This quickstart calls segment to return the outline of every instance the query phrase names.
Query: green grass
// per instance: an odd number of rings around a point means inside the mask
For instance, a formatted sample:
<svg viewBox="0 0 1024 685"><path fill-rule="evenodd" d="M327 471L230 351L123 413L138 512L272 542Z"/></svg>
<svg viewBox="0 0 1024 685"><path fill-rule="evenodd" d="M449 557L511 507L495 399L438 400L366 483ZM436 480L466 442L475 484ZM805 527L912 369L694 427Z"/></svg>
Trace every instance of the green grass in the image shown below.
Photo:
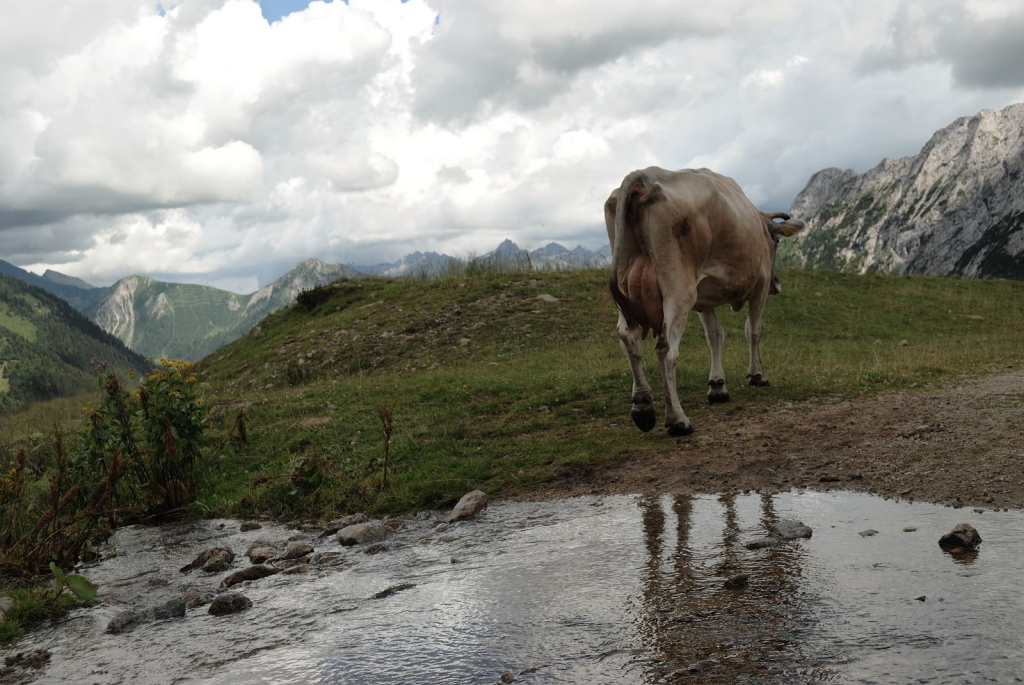
<svg viewBox="0 0 1024 685"><path fill-rule="evenodd" d="M14 314L6 307L0 303L0 328L5 328L10 331L17 334L31 342L35 342L36 338L36 326L30 321Z"/></svg>
<svg viewBox="0 0 1024 685"><path fill-rule="evenodd" d="M614 333L616 314L607 294L604 270L529 274L463 274L436 281L362 280L335 284L325 300L310 308L295 306L266 317L257 331L212 354L197 367L210 412L210 468L195 510L208 515L272 515L321 518L349 511L394 512L449 505L470 488L481 488L496 496L526 493L552 479L597 464L671 448L677 443L660 428L643 435L629 419L630 374ZM744 313L719 312L728 335L723 362L734 402L748 411L770 411L781 403L813 401L942 383L1019 364L1024 358L1024 285L1014 282L912 278L782 270L783 293L771 299L765 316L762 354L771 389L746 387L747 352L743 334ZM677 377L682 404L699 433L709 413L705 400L709 356L698 319L692 316L681 346ZM10 416L7 441L0 430L0 447L76 422L83 399ZM381 484L384 448L378 409L393 405L395 428L387 488ZM653 340L644 342L647 365L662 417L662 391L654 366ZM236 427L242 410L249 441L240 445ZM540 294L552 294L559 302L543 302Z"/></svg>

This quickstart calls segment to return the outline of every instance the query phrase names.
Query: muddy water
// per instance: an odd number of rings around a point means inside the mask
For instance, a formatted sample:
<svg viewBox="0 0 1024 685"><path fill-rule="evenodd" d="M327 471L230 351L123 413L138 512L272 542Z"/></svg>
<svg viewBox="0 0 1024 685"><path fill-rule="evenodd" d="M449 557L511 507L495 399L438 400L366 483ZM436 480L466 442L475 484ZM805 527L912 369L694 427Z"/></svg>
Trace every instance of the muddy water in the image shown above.
<svg viewBox="0 0 1024 685"><path fill-rule="evenodd" d="M1024 669L1021 561L1024 557L1024 523L1021 512L984 512L887 501L858 493L808 493L775 495L626 497L586 498L540 503L496 503L479 520L446 526L438 513L409 520L377 555L313 538L318 554L307 572L269 577L238 587L255 605L237 616L212 617L200 606L182 618L148 624L120 636L102 631L118 610L155 604L191 588L213 590L224 574L178 573L202 548L228 545L240 554L258 539L280 543L298 532L277 525L241 534L235 520L119 531L106 550L110 558L81 572L99 585L105 602L33 635L8 652L47 648L52 658L35 682L112 683L493 683L509 672L517 683L828 682L901 683L1015 682ZM976 557L954 557L940 550L936 539L962 521L977 527L985 541ZM755 550L747 549L775 520L797 518L814 529L813 538ZM749 576L746 588L728 589L723 583L741 573ZM402 585L410 586L377 599L376 593Z"/></svg>

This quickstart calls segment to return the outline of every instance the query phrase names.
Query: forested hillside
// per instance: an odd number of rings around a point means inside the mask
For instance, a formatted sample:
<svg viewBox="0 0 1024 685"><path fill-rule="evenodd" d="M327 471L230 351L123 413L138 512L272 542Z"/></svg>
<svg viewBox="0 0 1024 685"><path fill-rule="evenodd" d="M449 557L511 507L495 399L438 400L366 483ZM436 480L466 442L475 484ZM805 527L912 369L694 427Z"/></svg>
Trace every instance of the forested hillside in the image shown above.
<svg viewBox="0 0 1024 685"><path fill-rule="evenodd" d="M96 372L91 365L107 363L118 369L147 370L144 360L57 296L19 280L0 275L0 412L15 410L30 402L79 393L95 388Z"/></svg>

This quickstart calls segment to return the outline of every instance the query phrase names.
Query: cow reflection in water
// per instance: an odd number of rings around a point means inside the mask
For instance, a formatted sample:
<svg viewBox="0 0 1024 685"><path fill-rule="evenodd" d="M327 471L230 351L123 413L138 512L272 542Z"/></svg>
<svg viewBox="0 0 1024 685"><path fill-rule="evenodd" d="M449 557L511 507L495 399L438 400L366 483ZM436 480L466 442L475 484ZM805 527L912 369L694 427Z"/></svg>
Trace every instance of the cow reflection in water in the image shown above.
<svg viewBox="0 0 1024 685"><path fill-rule="evenodd" d="M816 622L800 588L802 554L799 543L783 543L770 549L748 550L743 545L735 495L720 495L724 526L720 540L706 541L696 540L694 520L699 517L701 531L707 530L708 506L715 502L686 495L641 499L647 558L646 576L639 628L647 648L659 657L651 677L654 682L748 682L819 682L835 675L821 667L834 662L827 654L805 654L802 633ZM761 527L766 530L777 521L770 494L760 496ZM749 578L748 584L726 582L745 573ZM674 542L669 527L674 517L677 527Z"/></svg>

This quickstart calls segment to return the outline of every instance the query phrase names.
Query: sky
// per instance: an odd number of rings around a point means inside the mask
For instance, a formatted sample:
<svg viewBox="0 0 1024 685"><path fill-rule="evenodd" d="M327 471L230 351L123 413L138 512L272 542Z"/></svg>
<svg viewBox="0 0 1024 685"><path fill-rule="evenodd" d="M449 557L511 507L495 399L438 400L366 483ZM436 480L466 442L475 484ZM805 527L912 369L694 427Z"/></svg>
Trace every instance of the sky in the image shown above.
<svg viewBox="0 0 1024 685"><path fill-rule="evenodd" d="M39 273L49 268L102 286L133 273L251 293L306 258L349 264L387 263L415 250L467 256L489 252L507 237L529 250L553 242L596 249L606 243L602 203L629 171L653 165L671 169L706 167L735 178L755 204L766 211L786 210L814 172L830 166L865 171L884 159L916 154L935 131L963 116L1024 101L1024 4L1016 0L529 0L264 0L89 0L0 0L0 258Z"/></svg>

